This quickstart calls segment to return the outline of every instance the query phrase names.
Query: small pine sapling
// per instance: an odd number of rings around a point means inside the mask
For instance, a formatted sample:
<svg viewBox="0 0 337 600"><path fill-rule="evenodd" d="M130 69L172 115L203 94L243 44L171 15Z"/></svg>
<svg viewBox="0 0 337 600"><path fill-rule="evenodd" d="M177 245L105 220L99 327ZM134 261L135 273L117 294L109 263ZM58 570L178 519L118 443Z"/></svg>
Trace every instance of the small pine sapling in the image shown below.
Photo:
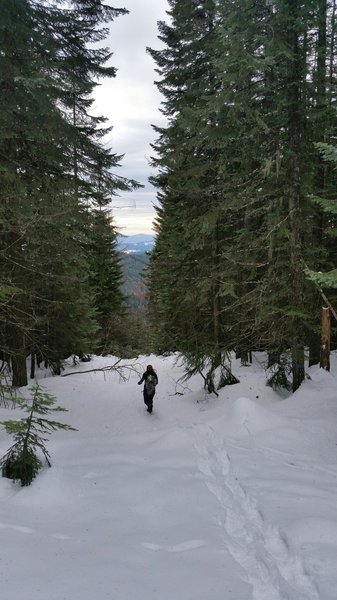
<svg viewBox="0 0 337 600"><path fill-rule="evenodd" d="M59 406L54 406L56 399L41 389L40 385L36 384L29 390L32 397L31 401L21 398L16 398L12 401L28 414L27 418L16 420L9 420L0 422L4 427L7 433L13 436L14 443L5 454L0 461L3 476L15 480L20 480L22 486L29 486L43 465L43 461L36 455L40 451L44 457L46 464L50 467L51 465L50 456L45 444L48 440L45 435L59 429L77 431L72 426L64 424L44 417L55 412L62 412L67 410Z"/></svg>

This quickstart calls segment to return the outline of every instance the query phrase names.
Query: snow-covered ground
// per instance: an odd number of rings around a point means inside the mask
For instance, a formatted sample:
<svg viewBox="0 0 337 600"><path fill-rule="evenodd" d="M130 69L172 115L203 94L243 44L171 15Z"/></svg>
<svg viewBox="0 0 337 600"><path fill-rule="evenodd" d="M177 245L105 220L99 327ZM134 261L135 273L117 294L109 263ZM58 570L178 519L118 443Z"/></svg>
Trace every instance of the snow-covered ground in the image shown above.
<svg viewBox="0 0 337 600"><path fill-rule="evenodd" d="M159 380L152 416L146 412L136 373L131 372L125 382L112 372L80 372L114 363L112 358L95 358L89 363L66 369L77 374L65 377L44 377L40 382L69 412L55 416L77 428L77 432L57 431L46 444L54 464L42 471L29 487L24 488L0 477L0 600L337 600L337 363L333 363L331 375L313 366L311 376L294 396L282 396L265 386L265 375L258 355L251 367L242 367L234 363L234 372L240 379L240 384L224 388L218 397L205 395L200 376L182 385L177 383L183 371L176 357L140 357L136 362L140 373L149 361L157 369ZM0 430L0 456L11 446L11 438ZM0 408L0 419L18 418L20 412Z"/></svg>

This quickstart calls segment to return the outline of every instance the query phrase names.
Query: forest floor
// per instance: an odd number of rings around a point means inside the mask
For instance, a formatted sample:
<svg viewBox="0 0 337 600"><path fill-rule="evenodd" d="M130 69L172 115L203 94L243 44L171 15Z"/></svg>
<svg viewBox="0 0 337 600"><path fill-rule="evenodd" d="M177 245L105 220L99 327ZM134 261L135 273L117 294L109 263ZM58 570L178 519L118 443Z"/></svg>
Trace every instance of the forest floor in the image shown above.
<svg viewBox="0 0 337 600"><path fill-rule="evenodd" d="M0 555L1 600L336 600L337 579L337 362L334 356L331 374L312 366L309 377L294 395L280 394L267 387L262 355L255 355L252 366L244 367L233 360L233 371L241 383L219 390L219 397L205 394L200 375L181 383L183 368L178 355L163 357L140 357L128 363L123 379L114 371L92 371L114 364L113 357L94 357L90 363L67 366L64 374L76 373L69 376L53 377L42 371L39 375L41 387L57 398L57 403L68 410L59 419L75 427L78 431L56 431L46 444L52 458L52 468L44 468L28 488L0 477L0 525L2 541ZM148 415L137 382L148 362L152 363L159 377L153 413ZM19 409L0 408L0 420L20 418ZM12 443L10 436L0 430L0 457Z"/></svg>

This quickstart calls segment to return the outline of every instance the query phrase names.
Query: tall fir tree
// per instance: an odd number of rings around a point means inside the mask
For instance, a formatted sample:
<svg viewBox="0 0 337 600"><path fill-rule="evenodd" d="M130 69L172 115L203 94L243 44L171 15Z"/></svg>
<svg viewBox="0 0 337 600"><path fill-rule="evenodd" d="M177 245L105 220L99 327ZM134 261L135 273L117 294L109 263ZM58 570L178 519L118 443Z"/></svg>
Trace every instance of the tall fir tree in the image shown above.
<svg viewBox="0 0 337 600"><path fill-rule="evenodd" d="M327 224L320 206L310 201L314 191L330 184L327 170L317 158L316 143L336 131L336 117L334 107L335 3L318 0L302 3L290 0L265 1L181 2L170 0L171 24L159 23L159 37L166 47L161 51L151 51L161 77L158 86L164 96L164 112L168 118L168 126L158 130L155 164L160 174L153 180L160 190L158 196L157 241L149 276L152 310L159 334L172 339L174 347L206 351L210 357L232 349L245 361L251 349L266 349L276 360L283 352L291 355L292 389L296 390L304 376L304 350L317 335L317 294L305 279L305 265L319 265L327 251L319 245L324 238Z"/></svg>
<svg viewBox="0 0 337 600"><path fill-rule="evenodd" d="M123 271L119 256L116 250L116 231L111 217L106 209L101 208L95 210L93 214L94 219L92 225L90 236L90 275L89 282L95 294L95 305L97 313L97 321L100 329L95 350L98 354L117 353L120 349L120 345L122 321L126 311L125 299L121 291L123 280Z"/></svg>
<svg viewBox="0 0 337 600"><path fill-rule="evenodd" d="M136 184L117 175L115 171L120 158L104 145L103 138L107 130L104 118L91 116L92 94L99 77L115 75L114 68L105 66L111 55L109 51L92 44L104 40L108 31L103 25L127 10L111 8L96 0L61 2L53 5L35 0L0 1L1 15L0 65L1 91L0 127L1 177L1 211L0 215L3 295L0 306L1 352L13 371L13 385L27 384L26 357L29 351L52 362L58 372L61 359L71 352L78 353L92 349L97 322L94 291L89 284L88 261L88 238L96 219L91 208L105 204L118 189L132 189Z"/></svg>

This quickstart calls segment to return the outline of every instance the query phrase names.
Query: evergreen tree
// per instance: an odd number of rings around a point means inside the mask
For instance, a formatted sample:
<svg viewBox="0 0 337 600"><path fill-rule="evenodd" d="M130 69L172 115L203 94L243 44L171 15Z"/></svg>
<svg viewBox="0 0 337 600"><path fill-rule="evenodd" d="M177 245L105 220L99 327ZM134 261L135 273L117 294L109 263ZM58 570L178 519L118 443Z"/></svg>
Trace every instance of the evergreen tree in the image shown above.
<svg viewBox="0 0 337 600"><path fill-rule="evenodd" d="M83 353L91 348L97 326L94 291L89 285L88 272L90 232L95 222L93 207L104 205L118 189L131 189L137 184L114 174L120 158L103 145L103 137L107 131L104 118L91 116L92 93L99 77L115 75L113 67L105 66L112 53L93 44L106 38L107 30L101 25L128 11L111 8L96 0L61 2L53 5L35 0L1 1L0 49L1 107L0 111L1 195L0 207L2 291L0 310L0 334L2 354L12 367L14 386L27 384L26 357L29 352L48 359L59 372L61 359L70 352Z"/></svg>
<svg viewBox="0 0 337 600"><path fill-rule="evenodd" d="M54 406L55 402L55 398L44 391L36 384L30 390L32 398L31 402L21 398L16 398L13 402L28 414L27 418L18 420L8 420L0 423L8 433L14 436L14 443L0 460L0 466L2 470L2 475L10 479L16 480L20 480L22 486L30 485L43 465L38 453L43 454L46 464L51 467L50 456L45 444L46 440L45 435L59 429L76 431L72 426L52 420L46 416L56 412L67 410L59 406Z"/></svg>
<svg viewBox="0 0 337 600"><path fill-rule="evenodd" d="M171 24L159 23L159 37L166 47L161 51L150 51L157 64L161 79L158 86L165 98L163 112L168 118L168 127L157 130L158 138L155 148L159 157L153 160L160 173L153 180L160 190L158 196L157 240L149 275L152 312L160 336L170 341L173 347L213 357L233 348L245 362L251 349L263 349L283 365L282 353L292 356L292 389L297 389L304 376L304 346L312 344L317 331L317 294L304 277L304 265L321 265L326 255L325 238L328 225L319 204L310 201L315 191L331 188L331 174L317 157L316 143L333 134L337 126L334 107L335 3L318 0L303 3L291 0L264 1L182 2L170 0Z"/></svg>
<svg viewBox="0 0 337 600"><path fill-rule="evenodd" d="M170 347L178 346L198 355L205 352L214 356L214 360L219 360L220 334L219 254L218 250L219 224L219 199L216 181L216 148L206 144L205 139L200 133L200 127L206 128L207 124L217 127L215 112L205 110L205 105L215 93L217 83L210 59L214 42L215 18L215 2L170 2L172 25L159 24L160 38L168 47L162 51L149 50L157 63L162 78L158 86L165 96L164 113L169 119L169 127L157 131L160 137L155 147L160 157L153 163L163 171L152 181L161 187L161 209L158 213L158 234L156 251L153 255L151 274L153 306L159 318L159 336L168 341ZM173 287L175 281L179 282L179 286Z"/></svg>
<svg viewBox="0 0 337 600"><path fill-rule="evenodd" d="M93 212L94 220L92 226L90 255L91 263L90 274L90 284L95 294L95 305L97 313L97 320L100 328L98 344L96 350L98 354L112 352L117 353L118 343L120 337L119 328L125 312L125 302L121 289L123 281L122 267L116 248L116 233L109 213L103 209L98 209Z"/></svg>

